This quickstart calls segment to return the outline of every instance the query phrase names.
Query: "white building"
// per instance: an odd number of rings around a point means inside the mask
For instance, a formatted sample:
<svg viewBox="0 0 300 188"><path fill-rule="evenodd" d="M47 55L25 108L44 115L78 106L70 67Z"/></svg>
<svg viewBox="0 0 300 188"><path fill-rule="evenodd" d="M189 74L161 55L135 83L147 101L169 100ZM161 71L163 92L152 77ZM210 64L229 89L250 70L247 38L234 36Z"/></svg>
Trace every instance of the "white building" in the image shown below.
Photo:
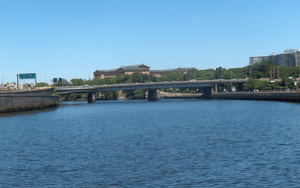
<svg viewBox="0 0 300 188"><path fill-rule="evenodd" d="M297 66L300 65L300 49L286 49L288 50L284 50L284 53L278 54L273 53L267 56L262 56L250 57L249 60L249 64L250 66L257 63L260 63L265 60L270 61L272 61L280 66L289 67Z"/></svg>

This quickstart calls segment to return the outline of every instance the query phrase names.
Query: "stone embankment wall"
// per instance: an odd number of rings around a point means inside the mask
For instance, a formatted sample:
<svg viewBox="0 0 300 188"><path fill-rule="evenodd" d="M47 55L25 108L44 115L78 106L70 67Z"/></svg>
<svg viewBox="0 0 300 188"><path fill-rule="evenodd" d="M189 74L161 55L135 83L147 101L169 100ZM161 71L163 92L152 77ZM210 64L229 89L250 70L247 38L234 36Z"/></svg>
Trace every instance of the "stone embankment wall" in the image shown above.
<svg viewBox="0 0 300 188"><path fill-rule="evenodd" d="M160 91L160 97L163 99L186 99L201 98L203 94L201 93L195 93L197 94L191 93L172 93Z"/></svg>
<svg viewBox="0 0 300 188"><path fill-rule="evenodd" d="M59 97L57 96L52 96L52 88L50 87L43 87L45 88L41 88L29 90L1 91L0 92L0 113L11 112L22 111L40 109L48 108L58 106Z"/></svg>
<svg viewBox="0 0 300 188"><path fill-rule="evenodd" d="M297 91L293 92L277 92L277 91L273 93L271 92L236 92L221 93L213 94L212 97L214 99L229 99L248 100L264 100L281 101L300 102L300 92Z"/></svg>

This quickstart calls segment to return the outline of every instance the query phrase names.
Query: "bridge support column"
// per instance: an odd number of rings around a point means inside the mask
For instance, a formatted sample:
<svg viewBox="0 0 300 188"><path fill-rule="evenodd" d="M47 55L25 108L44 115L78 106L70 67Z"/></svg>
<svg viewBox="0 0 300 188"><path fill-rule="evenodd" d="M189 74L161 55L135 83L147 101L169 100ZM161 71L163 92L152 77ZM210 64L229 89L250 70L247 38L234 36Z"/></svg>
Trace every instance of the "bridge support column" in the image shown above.
<svg viewBox="0 0 300 188"><path fill-rule="evenodd" d="M123 90L116 91L118 92L118 98L121 98L123 93Z"/></svg>
<svg viewBox="0 0 300 188"><path fill-rule="evenodd" d="M211 99L212 95L212 88L210 87L204 87L204 91L203 96L204 99Z"/></svg>
<svg viewBox="0 0 300 188"><path fill-rule="evenodd" d="M148 101L160 101L160 94L159 90L155 89L149 89L148 92Z"/></svg>
<svg viewBox="0 0 300 188"><path fill-rule="evenodd" d="M88 92L88 103L95 103L96 101L95 97L95 93L94 92L90 92L89 94Z"/></svg>
<svg viewBox="0 0 300 188"><path fill-rule="evenodd" d="M238 83L238 86L237 91L243 91L243 83Z"/></svg>
<svg viewBox="0 0 300 188"><path fill-rule="evenodd" d="M214 85L214 93L218 93L218 86L216 82Z"/></svg>

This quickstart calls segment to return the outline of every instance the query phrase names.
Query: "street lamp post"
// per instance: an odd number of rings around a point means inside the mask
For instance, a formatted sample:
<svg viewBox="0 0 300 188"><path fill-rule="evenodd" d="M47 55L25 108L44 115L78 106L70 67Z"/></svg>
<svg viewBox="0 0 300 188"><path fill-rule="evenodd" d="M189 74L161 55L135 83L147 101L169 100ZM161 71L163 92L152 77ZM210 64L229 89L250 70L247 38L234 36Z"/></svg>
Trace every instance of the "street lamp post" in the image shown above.
<svg viewBox="0 0 300 188"><path fill-rule="evenodd" d="M188 77L187 72L187 68L186 70L186 82Z"/></svg>
<svg viewBox="0 0 300 188"><path fill-rule="evenodd" d="M20 71L22 70L18 71L18 73L30 73L30 70ZM24 84L24 80L23 79L22 84Z"/></svg>
<svg viewBox="0 0 300 188"><path fill-rule="evenodd" d="M40 77L40 83L42 79L42 74L38 77ZM40 72L38 73L42 73L44 72Z"/></svg>
<svg viewBox="0 0 300 188"><path fill-rule="evenodd" d="M231 72L231 91L232 89L232 70Z"/></svg>
<svg viewBox="0 0 300 188"><path fill-rule="evenodd" d="M1 84L3 84L2 81L2 72L1 75ZM6 69L6 67L1 67L3 68L0 68L1 69Z"/></svg>
<svg viewBox="0 0 300 188"><path fill-rule="evenodd" d="M285 77L285 88L286 86L286 75Z"/></svg>
<svg viewBox="0 0 300 188"><path fill-rule="evenodd" d="M9 82L9 76L11 75L5 75L4 78L3 82L5 83L5 81L7 76L7 81L6 82L10 83Z"/></svg>
<svg viewBox="0 0 300 188"><path fill-rule="evenodd" d="M16 75L16 74L12 74L13 76L13 81L14 83L14 79Z"/></svg>

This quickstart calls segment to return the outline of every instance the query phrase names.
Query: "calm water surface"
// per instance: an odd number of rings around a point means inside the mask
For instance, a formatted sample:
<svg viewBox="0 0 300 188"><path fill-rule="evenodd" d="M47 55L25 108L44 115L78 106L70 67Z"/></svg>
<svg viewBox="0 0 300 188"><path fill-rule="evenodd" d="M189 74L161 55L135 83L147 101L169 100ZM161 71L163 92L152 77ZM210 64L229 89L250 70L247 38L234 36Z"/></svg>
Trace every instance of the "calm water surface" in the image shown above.
<svg viewBox="0 0 300 188"><path fill-rule="evenodd" d="M92 105L85 102L65 102L58 108L52 110L30 113L24 113L0 116L0 187L174 187L293 187L300 186L300 104L294 103L259 101L208 100L163 100L159 102L137 101L116 101L98 102Z"/></svg>

